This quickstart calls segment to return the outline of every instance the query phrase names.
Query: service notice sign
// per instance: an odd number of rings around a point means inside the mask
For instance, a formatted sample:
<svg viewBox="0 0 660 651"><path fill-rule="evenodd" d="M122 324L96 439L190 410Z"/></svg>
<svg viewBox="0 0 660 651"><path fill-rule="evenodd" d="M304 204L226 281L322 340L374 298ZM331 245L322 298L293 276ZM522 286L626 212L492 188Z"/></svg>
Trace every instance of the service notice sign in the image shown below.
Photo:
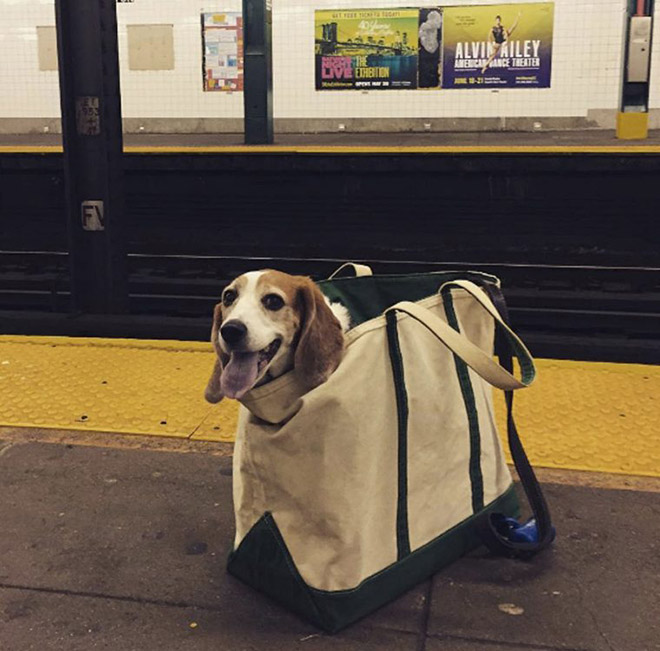
<svg viewBox="0 0 660 651"><path fill-rule="evenodd" d="M216 12L202 14L203 65L204 75L204 91L243 91L244 73L243 31L242 16L240 12Z"/></svg>

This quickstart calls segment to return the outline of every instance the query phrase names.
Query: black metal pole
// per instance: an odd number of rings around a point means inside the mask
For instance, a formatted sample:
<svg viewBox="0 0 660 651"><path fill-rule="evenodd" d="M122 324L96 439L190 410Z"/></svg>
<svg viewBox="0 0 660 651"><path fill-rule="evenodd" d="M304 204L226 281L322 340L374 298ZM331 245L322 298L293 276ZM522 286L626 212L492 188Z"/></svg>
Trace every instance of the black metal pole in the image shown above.
<svg viewBox="0 0 660 651"><path fill-rule="evenodd" d="M272 65L272 0L243 0L244 60L244 92L245 144L271 144L273 140Z"/></svg>
<svg viewBox="0 0 660 651"><path fill-rule="evenodd" d="M126 245L123 229L123 191L122 134L116 11L115 0L56 0L56 14L63 138L73 305L75 311L100 314L126 312L128 305L126 262Z"/></svg>

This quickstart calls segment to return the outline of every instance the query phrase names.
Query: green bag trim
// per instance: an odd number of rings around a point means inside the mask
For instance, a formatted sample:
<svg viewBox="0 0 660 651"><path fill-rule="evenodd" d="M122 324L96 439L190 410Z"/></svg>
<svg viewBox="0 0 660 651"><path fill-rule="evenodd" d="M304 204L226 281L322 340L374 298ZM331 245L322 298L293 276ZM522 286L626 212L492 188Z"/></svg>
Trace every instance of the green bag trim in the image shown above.
<svg viewBox="0 0 660 651"><path fill-rule="evenodd" d="M394 599L481 544L478 532L480 521L493 511L512 517L519 517L519 505L512 485L508 490L477 514L471 516L404 558L365 580L354 589L338 591L322 591L307 586L298 571L272 515L267 513L255 524L237 548L229 555L227 571L249 585L261 591L327 632L335 632L358 620Z"/></svg>
<svg viewBox="0 0 660 651"><path fill-rule="evenodd" d="M521 375L521 380L525 385L529 385L534 381L536 374L536 370L533 362L529 354L511 334L504 328L500 324L496 322L496 328L500 333L504 335L520 365Z"/></svg>
<svg viewBox="0 0 660 651"><path fill-rule="evenodd" d="M398 468L398 489L396 526L397 546L397 555L398 561L410 554L410 546L408 520L408 484L407 469L408 465L407 452L408 419L409 411L403 364L397 326L397 318L395 312L386 312L386 327L389 353L391 362L397 406L398 438L397 464Z"/></svg>
<svg viewBox="0 0 660 651"><path fill-rule="evenodd" d="M481 436L474 392L467 365L461 358L454 354L454 359L462 395L468 420L470 444L469 472L471 485L473 514L479 512L484 506L484 500L483 477L481 469ZM447 291L442 297L448 324L457 331L461 332L451 294Z"/></svg>
<svg viewBox="0 0 660 651"><path fill-rule="evenodd" d="M381 315L386 309L403 300L415 302L429 296L437 294L442 284L454 280L470 280L480 285L487 283L498 284L498 280L495 276L479 272L462 271L452 272L441 271L413 274L400 274L353 277L341 277L320 281L318 285L322 292L332 301L339 301L349 310L353 327Z"/></svg>

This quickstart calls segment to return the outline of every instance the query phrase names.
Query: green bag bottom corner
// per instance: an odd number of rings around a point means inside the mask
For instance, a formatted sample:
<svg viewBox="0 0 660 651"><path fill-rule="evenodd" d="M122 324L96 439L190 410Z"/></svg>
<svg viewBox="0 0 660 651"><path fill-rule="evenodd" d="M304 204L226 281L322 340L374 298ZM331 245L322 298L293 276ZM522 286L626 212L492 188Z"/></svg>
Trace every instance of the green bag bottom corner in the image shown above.
<svg viewBox="0 0 660 651"><path fill-rule="evenodd" d="M266 512L247 534L237 549L231 552L226 570L237 578L274 599L292 611L329 633L334 633L357 621L394 599L481 544L475 523L490 512L497 512L512 517L519 517L520 507L512 484L505 492L478 513L468 518L402 559L363 581L355 589L336 591L323 591L312 588L305 583L298 571L272 515Z"/></svg>

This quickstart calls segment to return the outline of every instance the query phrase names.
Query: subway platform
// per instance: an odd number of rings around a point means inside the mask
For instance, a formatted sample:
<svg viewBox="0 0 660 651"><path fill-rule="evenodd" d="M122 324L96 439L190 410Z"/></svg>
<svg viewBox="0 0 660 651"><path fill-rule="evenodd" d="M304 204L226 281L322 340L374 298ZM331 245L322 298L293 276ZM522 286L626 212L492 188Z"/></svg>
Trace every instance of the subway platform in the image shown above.
<svg viewBox="0 0 660 651"><path fill-rule="evenodd" d="M647 139L617 139L615 130L599 129L544 131L505 131L374 133L350 131L350 123L346 131L331 133L276 133L273 145L244 145L243 133L210 133L187 134L165 133L124 133L124 148L127 153L143 153L152 152L173 153L198 151L202 153L226 152L285 152L317 150L366 152L370 151L401 150L409 153L440 152L454 153L465 152L571 153L660 153L660 129L649 130ZM0 154L46 152L61 151L61 135L54 133L33 133L29 134L0 134Z"/></svg>
<svg viewBox="0 0 660 651"><path fill-rule="evenodd" d="M3 398L0 420L0 648L9 651L148 650L374 649L484 651L515 650L645 651L660 648L658 517L660 509L660 446L658 429L660 366L538 360L539 381L517 399L519 427L544 487L559 532L554 548L528 563L491 557L481 548L379 611L338 635L325 635L224 573L225 559L232 542L231 455L237 405L232 401L208 406L200 396L213 359L209 343L2 336L0 340L0 382Z"/></svg>

